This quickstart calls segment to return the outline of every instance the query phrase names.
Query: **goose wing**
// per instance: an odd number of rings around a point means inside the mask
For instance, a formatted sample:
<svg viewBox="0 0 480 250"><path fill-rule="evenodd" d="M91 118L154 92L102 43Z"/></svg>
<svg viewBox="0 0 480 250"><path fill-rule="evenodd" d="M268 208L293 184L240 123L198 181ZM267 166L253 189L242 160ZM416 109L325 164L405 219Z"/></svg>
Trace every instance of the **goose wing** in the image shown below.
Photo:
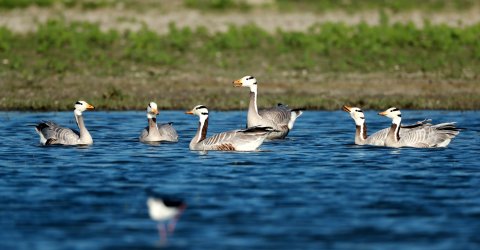
<svg viewBox="0 0 480 250"><path fill-rule="evenodd" d="M288 128L288 124L290 120L291 115L291 111L287 106L280 104L276 107L271 108L267 109L264 109L259 111L259 115L263 118L271 121L272 123L281 128L286 127Z"/></svg>
<svg viewBox="0 0 480 250"><path fill-rule="evenodd" d="M139 137L140 140L143 140L148 137L149 133L148 126L144 128L141 133Z"/></svg>
<svg viewBox="0 0 480 250"><path fill-rule="evenodd" d="M369 136L368 137L366 141L366 144L370 145L383 146L388 134L390 128L385 128L380 130ZM430 125L428 122L431 120L424 120L422 121L418 121L417 123L409 125L402 126L400 132L400 137L404 136L406 134L410 133L410 131L424 127Z"/></svg>
<svg viewBox="0 0 480 250"><path fill-rule="evenodd" d="M173 126L172 123L168 123L166 124L157 124L158 130L161 136L167 138L171 141L178 141L178 136L177 132Z"/></svg>
<svg viewBox="0 0 480 250"><path fill-rule="evenodd" d="M383 146L389 130L391 128L385 128L383 129L378 131L371 135L367 137L366 142L366 144L370 145Z"/></svg>
<svg viewBox="0 0 480 250"><path fill-rule="evenodd" d="M36 127L37 132L43 136L45 140L47 140L43 143L47 145L52 144L74 144L78 141L80 137L78 132L71 129L62 127L51 121L39 123Z"/></svg>
<svg viewBox="0 0 480 250"><path fill-rule="evenodd" d="M428 124L412 129L404 134L400 134L400 141L403 145L415 147L444 147L459 133L459 129L455 127L455 123L444 123L435 125Z"/></svg>
<svg viewBox="0 0 480 250"><path fill-rule="evenodd" d="M228 131L212 135L201 142L204 146L218 150L236 150L243 145L251 144L256 142L260 144L273 129L270 127L253 127L242 130L236 130Z"/></svg>

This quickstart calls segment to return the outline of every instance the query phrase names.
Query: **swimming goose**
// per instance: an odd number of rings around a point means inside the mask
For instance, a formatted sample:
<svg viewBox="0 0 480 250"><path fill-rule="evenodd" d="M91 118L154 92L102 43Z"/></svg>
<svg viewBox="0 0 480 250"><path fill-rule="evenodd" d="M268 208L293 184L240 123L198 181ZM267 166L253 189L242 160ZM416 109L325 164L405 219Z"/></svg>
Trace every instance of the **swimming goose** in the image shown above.
<svg viewBox="0 0 480 250"><path fill-rule="evenodd" d="M240 79L234 81L233 84L236 87L250 87L250 101L247 116L247 127L262 126L271 127L275 130L279 131L270 134L266 139L280 139L285 138L293 127L296 119L302 114L304 109L289 109L286 105L280 104L273 108L258 110L257 105L257 80L252 76L245 76Z"/></svg>
<svg viewBox="0 0 480 250"><path fill-rule="evenodd" d="M202 105L198 105L190 111L184 112L187 114L195 115L199 116L199 126L196 135L191 141L189 146L190 150L211 150L234 151L252 151L257 149L261 145L268 135L270 133L275 131L269 127L253 127L242 130L235 130L219 133L207 138L208 120L208 109Z"/></svg>
<svg viewBox="0 0 480 250"><path fill-rule="evenodd" d="M150 102L147 107L147 112L148 126L144 128L139 138L140 142L156 142L163 141L178 142L178 135L175 129L173 128L172 123L164 124L156 124L156 116L159 114L157 104L154 102Z"/></svg>
<svg viewBox="0 0 480 250"><path fill-rule="evenodd" d="M93 110L94 106L91 105L84 101L77 101L75 105L74 115L79 129L79 132L73 130L68 128L61 127L55 123L50 121L40 123L34 128L40 137L40 143L44 145L60 144L63 145L89 145L93 144L93 140L90 134L86 128L84 122L82 113L87 110Z"/></svg>
<svg viewBox="0 0 480 250"><path fill-rule="evenodd" d="M453 122L443 123L435 125L429 124L425 124L409 131L408 133L402 133L403 128L400 127L401 123L401 111L397 108L393 107L379 113L379 115L388 117L392 119L392 124L389 129L385 142L385 146L392 147L414 147L421 148L444 147L448 145L455 136L459 134L460 129L455 127L455 123Z"/></svg>
<svg viewBox="0 0 480 250"><path fill-rule="evenodd" d="M356 126L355 143L357 145L367 145L380 146L384 146L385 142L389 129L387 128L380 130L369 136L368 137L366 123L363 111L357 107L350 107L345 105L341 108L350 114L351 118L355 121ZM423 120L425 121L420 121L415 124L406 126L402 126L400 133L402 135L409 132L410 130L422 125L427 124L428 120Z"/></svg>

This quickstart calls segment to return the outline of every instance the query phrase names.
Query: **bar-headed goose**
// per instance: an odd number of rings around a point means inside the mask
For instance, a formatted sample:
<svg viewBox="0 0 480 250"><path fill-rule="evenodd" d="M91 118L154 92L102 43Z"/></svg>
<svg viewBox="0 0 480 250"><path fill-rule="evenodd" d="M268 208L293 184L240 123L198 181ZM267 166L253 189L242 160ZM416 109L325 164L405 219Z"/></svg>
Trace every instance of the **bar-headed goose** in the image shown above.
<svg viewBox="0 0 480 250"><path fill-rule="evenodd" d="M342 108L344 111L349 113L351 117L355 122L356 126L355 144L359 145L363 145L384 146L385 144L385 140L388 134L389 128L382 129L369 136L368 137L367 131L367 127L365 118L364 113L361 108L355 107L351 107L344 105ZM428 119L423 121L420 121L415 124L406 126L402 126L402 130L400 132L401 135L407 133L411 130L424 125L428 123Z"/></svg>
<svg viewBox="0 0 480 250"><path fill-rule="evenodd" d="M429 124L425 124L409 131L406 133L402 133L403 129L401 126L401 111L397 108L393 107L379 113L379 115L385 116L392 119L392 124L389 129L385 142L385 146L392 147L414 147L421 148L444 147L448 145L455 136L459 134L460 129L456 127L454 122L443 123L435 125Z"/></svg>
<svg viewBox="0 0 480 250"><path fill-rule="evenodd" d="M289 109L286 105L280 104L273 108L258 110L257 105L257 80L252 76L245 76L240 79L234 81L233 84L236 87L250 87L250 98L249 107L247 115L247 127L262 126L266 126L271 127L279 132L272 133L266 138L271 139L280 139L285 138L293 127L296 119L303 113L303 109Z"/></svg>
<svg viewBox="0 0 480 250"><path fill-rule="evenodd" d="M187 114L195 115L199 116L199 126L196 135L191 141L189 146L190 150L200 150L204 151L209 150L236 151L252 151L257 149L263 142L271 132L276 132L270 127L253 127L242 130L235 130L219 133L207 138L208 120L209 113L207 108L202 105L198 105L190 111L184 112Z"/></svg>
<svg viewBox="0 0 480 250"><path fill-rule="evenodd" d="M150 102L147 107L147 112L148 126L144 128L139 138L140 142L158 142L162 141L177 142L178 140L178 135L175 129L173 128L172 123L164 124L156 124L156 117L159 113L157 105L155 102Z"/></svg>
<svg viewBox="0 0 480 250"><path fill-rule="evenodd" d="M46 145L58 144L63 145L89 145L93 144L93 140L90 134L85 126L82 113L87 110L93 110L94 106L91 105L84 101L77 101L75 105L74 115L79 129L79 132L73 130L69 128L65 128L61 127L55 123L50 121L40 123L34 128L39 135L41 144Z"/></svg>

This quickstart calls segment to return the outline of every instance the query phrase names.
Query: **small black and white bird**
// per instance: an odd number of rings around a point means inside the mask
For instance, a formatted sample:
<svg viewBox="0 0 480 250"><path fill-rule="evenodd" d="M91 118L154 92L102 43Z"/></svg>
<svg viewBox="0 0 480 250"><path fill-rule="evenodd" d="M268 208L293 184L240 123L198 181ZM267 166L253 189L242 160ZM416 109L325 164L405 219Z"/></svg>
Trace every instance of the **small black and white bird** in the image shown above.
<svg viewBox="0 0 480 250"><path fill-rule="evenodd" d="M158 222L158 227L160 239L160 242L165 243L169 234L173 234L177 222L180 216L186 207L186 203L182 200L169 197L165 196L150 196L147 200L147 204L149 212L149 215L151 219Z"/></svg>

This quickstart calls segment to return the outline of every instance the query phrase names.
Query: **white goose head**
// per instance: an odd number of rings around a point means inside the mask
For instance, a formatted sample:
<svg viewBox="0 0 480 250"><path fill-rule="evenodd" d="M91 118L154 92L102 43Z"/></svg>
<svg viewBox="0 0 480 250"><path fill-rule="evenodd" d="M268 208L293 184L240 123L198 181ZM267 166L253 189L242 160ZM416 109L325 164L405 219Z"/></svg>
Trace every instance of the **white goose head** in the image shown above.
<svg viewBox="0 0 480 250"><path fill-rule="evenodd" d="M245 76L235 81L234 80L233 85L236 87L249 87L251 92L256 92L257 90L257 81L255 77L251 76Z"/></svg>
<svg viewBox="0 0 480 250"><path fill-rule="evenodd" d="M147 117L150 118L155 118L159 113L157 104L154 102L150 102L147 107Z"/></svg>
<svg viewBox="0 0 480 250"><path fill-rule="evenodd" d="M355 122L356 125L360 126L364 124L365 122L365 117L363 112L360 108L356 107L351 107L344 105L342 108L344 111L349 113L351 117Z"/></svg>
<svg viewBox="0 0 480 250"><path fill-rule="evenodd" d="M384 111L379 113L379 115L385 116L392 119L392 123L399 124L401 121L401 113L399 109L395 107L392 107Z"/></svg>
<svg viewBox="0 0 480 250"><path fill-rule="evenodd" d="M94 108L95 107L91 105L84 101L80 101L82 100L78 101L77 101L74 106L75 110L74 111L75 114L79 116L83 114L81 113L87 110L93 110Z"/></svg>
<svg viewBox="0 0 480 250"><path fill-rule="evenodd" d="M202 105L196 105L192 110L184 112L187 114L195 115L199 116L200 121L205 121L208 117L208 110L206 106Z"/></svg>

